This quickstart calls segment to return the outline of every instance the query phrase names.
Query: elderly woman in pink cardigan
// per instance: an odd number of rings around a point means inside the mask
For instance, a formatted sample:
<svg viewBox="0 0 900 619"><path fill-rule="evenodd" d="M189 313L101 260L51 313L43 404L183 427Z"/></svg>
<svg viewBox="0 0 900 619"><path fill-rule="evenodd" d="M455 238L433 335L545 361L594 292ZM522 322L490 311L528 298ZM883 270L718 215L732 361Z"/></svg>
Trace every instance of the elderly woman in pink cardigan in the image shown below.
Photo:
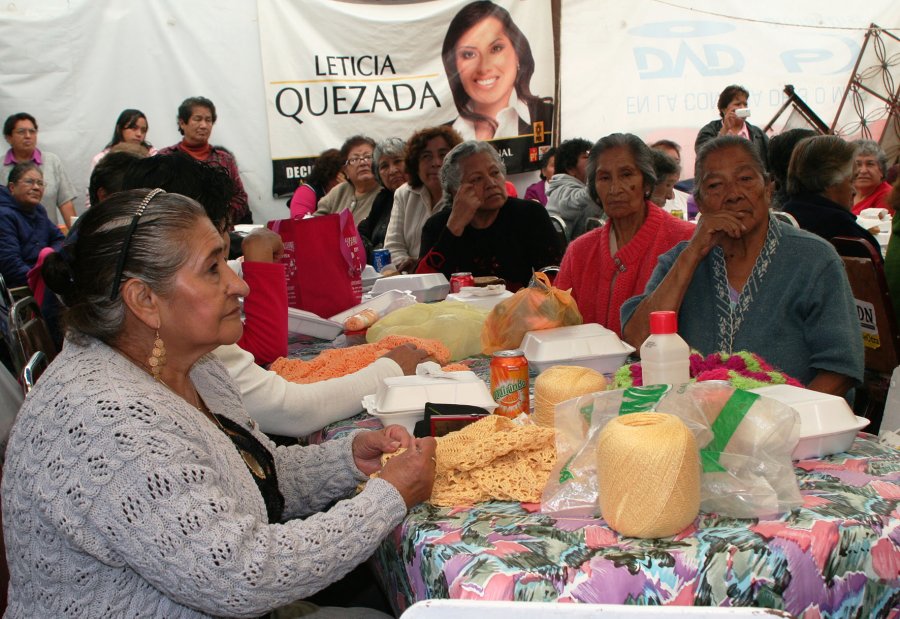
<svg viewBox="0 0 900 619"><path fill-rule="evenodd" d="M620 309L625 300L642 292L657 262L657 258L679 242L692 237L694 225L674 217L649 201L648 197L656 182L651 149L636 135L616 133L602 138L591 148L587 168L587 186L589 195L602 206L609 219L605 225L579 237L568 246L554 285L562 289L570 288L585 321L599 323L621 335Z"/></svg>

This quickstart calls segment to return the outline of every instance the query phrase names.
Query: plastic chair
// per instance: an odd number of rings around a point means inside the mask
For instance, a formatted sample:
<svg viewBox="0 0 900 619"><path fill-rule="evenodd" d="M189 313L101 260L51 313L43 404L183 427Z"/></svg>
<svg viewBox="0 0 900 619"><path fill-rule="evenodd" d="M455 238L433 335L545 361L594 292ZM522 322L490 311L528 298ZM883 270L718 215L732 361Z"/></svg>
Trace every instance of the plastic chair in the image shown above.
<svg viewBox="0 0 900 619"><path fill-rule="evenodd" d="M13 342L14 363L16 367L16 375L20 375L26 364L36 352L41 351L47 356L48 361L52 361L58 352L37 304L33 297L27 297L15 302L10 311L9 322L11 338Z"/></svg>
<svg viewBox="0 0 900 619"><path fill-rule="evenodd" d="M858 390L854 408L856 412L872 421L869 431L877 434L882 418L891 376L894 370L900 363L900 335L884 272L883 261L878 250L867 241L859 238L836 237L831 240L843 262L853 294L861 327L861 334L865 347L865 362L866 374L862 388Z"/></svg>
<svg viewBox="0 0 900 619"><path fill-rule="evenodd" d="M41 351L36 351L24 366L21 377L21 383L25 396L33 389L35 384L49 364L47 356Z"/></svg>
<svg viewBox="0 0 900 619"><path fill-rule="evenodd" d="M603 224L603 219L596 217L587 217L585 227L585 232L588 232L594 229L601 227Z"/></svg>
<svg viewBox="0 0 900 619"><path fill-rule="evenodd" d="M549 215L551 221L558 237L562 250L564 251L568 244L568 239L566 233L566 226L564 221L560 216L554 215Z"/></svg>
<svg viewBox="0 0 900 619"><path fill-rule="evenodd" d="M801 228L795 217L790 214L786 212L773 210L772 214L775 218L796 228Z"/></svg>

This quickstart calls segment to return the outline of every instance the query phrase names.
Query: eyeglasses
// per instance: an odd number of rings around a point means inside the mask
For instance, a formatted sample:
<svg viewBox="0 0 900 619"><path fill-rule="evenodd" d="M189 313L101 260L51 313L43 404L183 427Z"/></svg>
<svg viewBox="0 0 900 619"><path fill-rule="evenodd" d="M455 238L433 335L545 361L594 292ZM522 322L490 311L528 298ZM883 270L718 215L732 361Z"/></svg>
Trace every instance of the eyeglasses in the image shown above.
<svg viewBox="0 0 900 619"><path fill-rule="evenodd" d="M20 136L36 134L37 130L33 128L20 128L13 131L13 133Z"/></svg>
<svg viewBox="0 0 900 619"><path fill-rule="evenodd" d="M349 166L363 165L370 164L373 159L371 155L366 156L349 158L345 163Z"/></svg>
<svg viewBox="0 0 900 619"><path fill-rule="evenodd" d="M21 179L19 182L26 185L40 187L45 187L45 181L38 179L28 178L26 179Z"/></svg>

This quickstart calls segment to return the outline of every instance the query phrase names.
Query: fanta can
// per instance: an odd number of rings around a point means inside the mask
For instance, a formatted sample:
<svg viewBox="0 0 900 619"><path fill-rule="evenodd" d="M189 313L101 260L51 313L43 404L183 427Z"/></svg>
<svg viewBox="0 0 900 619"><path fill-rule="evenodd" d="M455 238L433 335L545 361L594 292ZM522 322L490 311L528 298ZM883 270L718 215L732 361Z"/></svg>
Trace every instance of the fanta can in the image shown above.
<svg viewBox="0 0 900 619"><path fill-rule="evenodd" d="M521 349L494 352L490 367L491 371L491 395L498 405L494 412L510 418L514 418L522 413L530 413L529 396L529 374L528 363Z"/></svg>

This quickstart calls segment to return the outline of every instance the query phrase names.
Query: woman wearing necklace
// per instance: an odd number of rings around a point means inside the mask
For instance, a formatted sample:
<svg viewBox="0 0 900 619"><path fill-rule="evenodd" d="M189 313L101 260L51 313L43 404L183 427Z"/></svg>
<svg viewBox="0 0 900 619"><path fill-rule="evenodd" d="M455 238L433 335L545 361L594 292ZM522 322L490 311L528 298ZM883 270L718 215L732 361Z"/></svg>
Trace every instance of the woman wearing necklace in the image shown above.
<svg viewBox="0 0 900 619"><path fill-rule="evenodd" d="M815 390L841 395L863 380L863 348L855 305L843 265L831 245L821 238L778 221L769 214L771 184L767 181L762 162L750 142L737 137L721 137L707 143L698 154L695 170L695 196L702 215L694 236L661 256L643 295L631 298L622 306L623 337L638 348L649 334L649 313L660 309L679 312L678 329L684 339L703 354L746 350L761 355L764 359Z"/></svg>
<svg viewBox="0 0 900 619"><path fill-rule="evenodd" d="M234 341L242 334L238 301L248 288L226 265L223 240L196 201L156 189L121 192L85 214L74 246L48 258L44 273L47 284L65 299L69 332L64 348L39 381L19 413L9 441L2 488L5 538L10 558L9 617L58 616L257 616L322 589L369 556L412 506L429 496L433 477L434 439L414 440L397 426L311 447L274 447L245 413L238 390L211 350ZM402 446L411 448L380 467L381 455ZM348 498L362 481L366 485L354 498ZM367 476L380 470L379 480Z"/></svg>

